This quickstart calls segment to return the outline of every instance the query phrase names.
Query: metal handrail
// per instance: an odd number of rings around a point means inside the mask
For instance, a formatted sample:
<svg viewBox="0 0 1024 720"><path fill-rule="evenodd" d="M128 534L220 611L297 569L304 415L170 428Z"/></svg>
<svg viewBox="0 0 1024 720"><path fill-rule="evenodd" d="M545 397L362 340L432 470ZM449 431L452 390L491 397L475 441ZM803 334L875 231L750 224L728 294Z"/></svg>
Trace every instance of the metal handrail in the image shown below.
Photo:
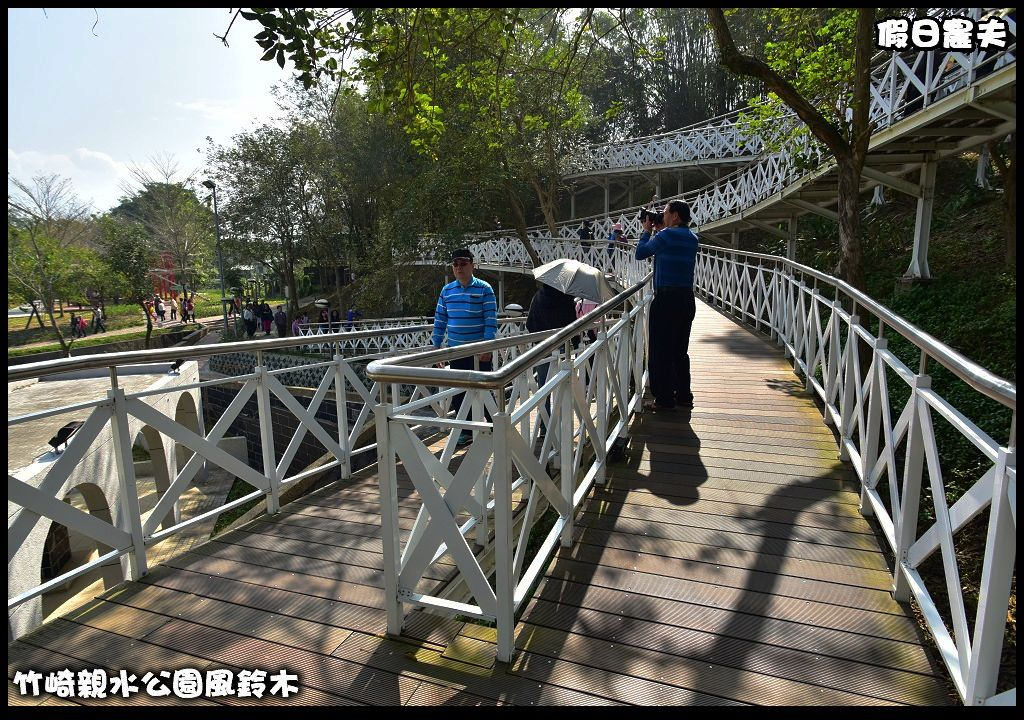
<svg viewBox="0 0 1024 720"><path fill-rule="evenodd" d="M432 329L432 324L360 331L340 332L320 335L254 340L226 343L215 343L197 346L161 348L56 359L8 367L8 382L88 369L106 368L123 365L194 359L220 354L228 354L253 351L265 351L314 344L319 344L363 338L372 338Z"/></svg>
<svg viewBox="0 0 1024 720"><path fill-rule="evenodd" d="M840 279L791 260L777 256L759 253L724 249L717 247L702 245L702 250L726 255L741 256L783 265L819 280L846 294L857 304L866 308L886 325L895 330L941 365L979 392L1012 409L1016 410L1016 389L1014 384L996 375L912 324L859 290Z"/></svg>
<svg viewBox="0 0 1024 720"><path fill-rule="evenodd" d="M409 364L423 362L444 362L471 354L480 354L511 345L523 344L528 338L541 336L546 333L536 333L518 336L507 340L492 340L469 343L452 348L425 351L406 355L397 360L374 360L367 365L367 376L376 381L415 384L424 384L482 389L494 389L502 387L525 369L531 366L540 358L584 330L596 320L641 290L653 276L653 270L641 280L541 342L503 367L490 371L448 369L425 367L408 367Z"/></svg>

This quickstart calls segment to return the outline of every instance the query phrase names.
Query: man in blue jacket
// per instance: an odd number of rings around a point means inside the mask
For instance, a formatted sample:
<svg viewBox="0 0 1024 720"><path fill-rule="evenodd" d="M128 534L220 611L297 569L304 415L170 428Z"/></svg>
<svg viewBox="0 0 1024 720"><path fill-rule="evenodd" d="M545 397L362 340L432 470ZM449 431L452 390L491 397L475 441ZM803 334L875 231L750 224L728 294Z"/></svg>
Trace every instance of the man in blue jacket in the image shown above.
<svg viewBox="0 0 1024 720"><path fill-rule="evenodd" d="M693 286L698 239L687 227L691 219L689 205L681 200L673 200L663 209L664 228L651 237L651 231L654 225L650 216L645 216L643 223L644 229L634 254L637 260L655 257L654 278L655 296L650 309L648 350L651 391L655 398L654 404L645 404L644 408L656 413L675 411L677 406L689 411L694 405L690 384L690 364L688 354L689 337L695 313Z"/></svg>
<svg viewBox="0 0 1024 720"><path fill-rule="evenodd" d="M497 304L493 290L488 283L473 276L474 258L467 248L455 250L452 256L452 268L456 279L442 288L435 311L432 341L435 347L440 348L447 332L449 348L472 342L495 339L497 331ZM452 360L450 364L452 369L474 369L473 355ZM479 370L492 371L492 353L484 353L479 356ZM460 434L459 446L471 441L472 435L467 429ZM453 407L457 413L460 408L465 393L460 393L453 400Z"/></svg>

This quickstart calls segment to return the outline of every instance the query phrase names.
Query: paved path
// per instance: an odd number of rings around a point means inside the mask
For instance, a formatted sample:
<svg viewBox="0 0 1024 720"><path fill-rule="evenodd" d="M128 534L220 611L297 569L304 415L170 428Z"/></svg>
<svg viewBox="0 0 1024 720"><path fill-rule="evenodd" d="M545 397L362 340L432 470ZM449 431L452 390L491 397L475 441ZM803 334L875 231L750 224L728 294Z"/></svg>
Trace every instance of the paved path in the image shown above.
<svg viewBox="0 0 1024 720"><path fill-rule="evenodd" d="M643 704L942 705L950 703L943 670L932 661L911 611L891 600L889 570L877 538L858 510L855 477L836 457L836 444L777 347L700 303L691 346L696 407L689 419L642 416L633 423L625 460L609 467L607 486L596 489L578 517L574 547L557 551L516 630L517 655L511 664L496 663L494 629L417 612L408 614L402 638L386 638L376 467L292 502L273 518L264 517L192 550L10 645L8 671L72 667L131 668L143 672L182 667L287 668L300 673L301 692L288 701L295 704ZM419 506L410 483L399 470L400 535L406 540ZM442 562L428 570L420 591L445 583L449 567ZM144 696L98 702L142 704ZM243 704L239 698L217 698L217 702ZM9 702L25 702L14 694L9 683Z"/></svg>

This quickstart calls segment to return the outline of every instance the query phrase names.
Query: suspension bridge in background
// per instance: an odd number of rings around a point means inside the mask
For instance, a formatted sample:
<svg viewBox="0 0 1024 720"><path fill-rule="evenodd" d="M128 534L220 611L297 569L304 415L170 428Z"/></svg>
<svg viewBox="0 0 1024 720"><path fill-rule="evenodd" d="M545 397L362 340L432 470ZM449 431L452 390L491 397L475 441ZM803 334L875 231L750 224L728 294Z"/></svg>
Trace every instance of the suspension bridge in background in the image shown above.
<svg viewBox="0 0 1024 720"><path fill-rule="evenodd" d="M719 704L886 705L1015 704L1015 689L996 693L1016 549L1015 388L840 280L786 258L702 243L694 276L698 307L690 344L695 408L675 421L643 413L647 312L653 296L649 268L625 249L577 239L574 220L528 232L541 261L571 256L613 275L620 293L565 329L533 334L511 319L494 340L453 349L429 349L421 317L349 331L311 327L298 337L80 357L8 367L8 387L98 371L110 381L103 393L8 417L9 436L44 439L70 419L83 422L62 451L9 470L9 680L20 670L130 669L137 674L175 668L289 669L299 676L301 704ZM888 54L873 72L872 114L877 126L865 179L931 201L936 160L1015 130L1015 24L1009 46L1000 52ZM720 241L740 227L788 234L777 225L804 211L834 217L834 170L811 143L790 153L765 153L730 116L674 133L596 148L581 174L724 158L742 167L688 194L700 238ZM152 508L141 511L131 439L144 430L167 445L170 469ZM249 494L190 518L178 512L181 496L214 466L252 485ZM264 515L176 556L155 564L159 544L255 499ZM58 524L91 539L96 559L40 583L40 551ZM98 569L116 574L99 598L43 623L40 599L54 588ZM956 554L958 536L979 522L986 537L978 608L966 604ZM963 496L948 501L941 459L950 431L977 452L978 475ZM938 371L998 406L1008 422L1000 431L984 431L931 380ZM499 231L474 237L474 255L487 266L523 273L533 265L519 239ZM304 344L324 353L302 366L316 378L301 395L269 361ZM195 363L226 353L251 355L249 371L202 380ZM230 427L249 413L258 422L259 439L249 456L229 451ZM10 681L9 704L154 702L145 695L96 699L22 696ZM222 386L234 395L216 420L188 411L190 399ZM133 386L128 380L138 363L179 365L171 380ZM436 367L459 356L494 352L492 372ZM639 234L635 207L593 218L598 234L617 221ZM323 462L305 468L295 460L307 436L323 447ZM917 269L926 272L928 206L919 210ZM292 491L329 470L340 479L292 500ZM269 700L228 695L176 703L260 704ZM88 486L87 508L63 502L70 491ZM909 602L914 601L937 649L932 653ZM378 460L358 470L351 460L369 453ZM425 245L422 263L436 262L439 250ZM280 431L281 414L291 418L295 432ZM457 447L466 429L474 442ZM901 177L917 169L917 185Z"/></svg>

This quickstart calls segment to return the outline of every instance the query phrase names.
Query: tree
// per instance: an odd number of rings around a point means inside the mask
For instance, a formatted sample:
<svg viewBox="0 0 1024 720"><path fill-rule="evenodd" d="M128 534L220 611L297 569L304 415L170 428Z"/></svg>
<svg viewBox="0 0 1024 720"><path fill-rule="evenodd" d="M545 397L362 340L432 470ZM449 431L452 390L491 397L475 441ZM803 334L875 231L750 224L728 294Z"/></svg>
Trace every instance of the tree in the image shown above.
<svg viewBox="0 0 1024 720"><path fill-rule="evenodd" d="M152 270L156 262L156 253L144 226L139 222L119 217L112 213L98 219L100 243L103 249L103 262L109 273L110 280L127 299L139 305L146 320L145 348L149 347L152 330L152 315L148 312L145 301L151 298L153 289Z"/></svg>
<svg viewBox="0 0 1024 720"><path fill-rule="evenodd" d="M779 38L766 46L766 61L738 50L722 8L707 8L707 13L723 65L734 72L760 79L775 96L791 108L814 136L823 143L837 163L839 232L841 258L836 272L854 287L864 289L858 210L861 172L865 163L872 128L869 119L870 64L874 29L874 9L866 8L845 10L807 9L775 9L765 12L772 21L767 28Z"/></svg>
<svg viewBox="0 0 1024 720"><path fill-rule="evenodd" d="M303 233L301 207L306 190L293 136L286 130L270 125L265 125L234 137L232 147L210 147L209 156L218 186L223 192L221 203L222 220L227 229L223 241L233 256L265 264L283 278L289 294L289 310L292 315L298 308L297 302L296 263L302 253Z"/></svg>
<svg viewBox="0 0 1024 720"><path fill-rule="evenodd" d="M265 51L263 60L275 59L284 68L287 54L308 88L323 74L356 80L366 86L372 112L392 120L405 131L413 148L462 177L471 177L478 187L502 199L530 256L539 261L526 233L527 216L521 190L523 182L533 191L549 228L554 232L554 214L564 166L589 118L589 104L578 87L598 38L591 25L592 9L573 20L566 10L498 8L430 8L424 9L360 8L336 12L255 8L240 15L263 25L255 39ZM357 50L362 53L350 68L344 66L345 54Z"/></svg>
<svg viewBox="0 0 1024 720"><path fill-rule="evenodd" d="M16 178L8 179L14 190L8 197L8 283L26 300L41 300L63 354L69 356L73 342L66 339L54 316L53 307L58 298L82 291L83 267L92 262L92 254L80 244L86 232L87 207L79 202L73 192L69 179L52 175L33 177L31 185Z"/></svg>
<svg viewBox="0 0 1024 720"><path fill-rule="evenodd" d="M179 273L183 292L201 282L210 259L214 235L212 212L200 201L191 187L195 172L180 179L177 163L171 157L151 157L152 171L137 165L131 169L134 186L125 186L126 195L118 206L111 211L113 215L142 223L156 256L167 255Z"/></svg>
<svg viewBox="0 0 1024 720"><path fill-rule="evenodd" d="M1015 267L1016 231L1016 132L1006 137L1005 142L995 141L990 142L988 146L991 158L1003 182L1003 200L1005 257L1005 262L1008 267Z"/></svg>
<svg viewBox="0 0 1024 720"><path fill-rule="evenodd" d="M630 8L617 11L618 17L605 13L595 13L594 24L601 42L589 61L594 71L582 89L593 103L595 120L586 131L588 141L596 143L650 135L693 124L737 109L761 90L754 79L734 74L719 64L715 55L714 37L707 23L706 13L700 8ZM741 45L762 46L766 40L764 23L747 21L747 16L734 16L732 31Z"/></svg>

